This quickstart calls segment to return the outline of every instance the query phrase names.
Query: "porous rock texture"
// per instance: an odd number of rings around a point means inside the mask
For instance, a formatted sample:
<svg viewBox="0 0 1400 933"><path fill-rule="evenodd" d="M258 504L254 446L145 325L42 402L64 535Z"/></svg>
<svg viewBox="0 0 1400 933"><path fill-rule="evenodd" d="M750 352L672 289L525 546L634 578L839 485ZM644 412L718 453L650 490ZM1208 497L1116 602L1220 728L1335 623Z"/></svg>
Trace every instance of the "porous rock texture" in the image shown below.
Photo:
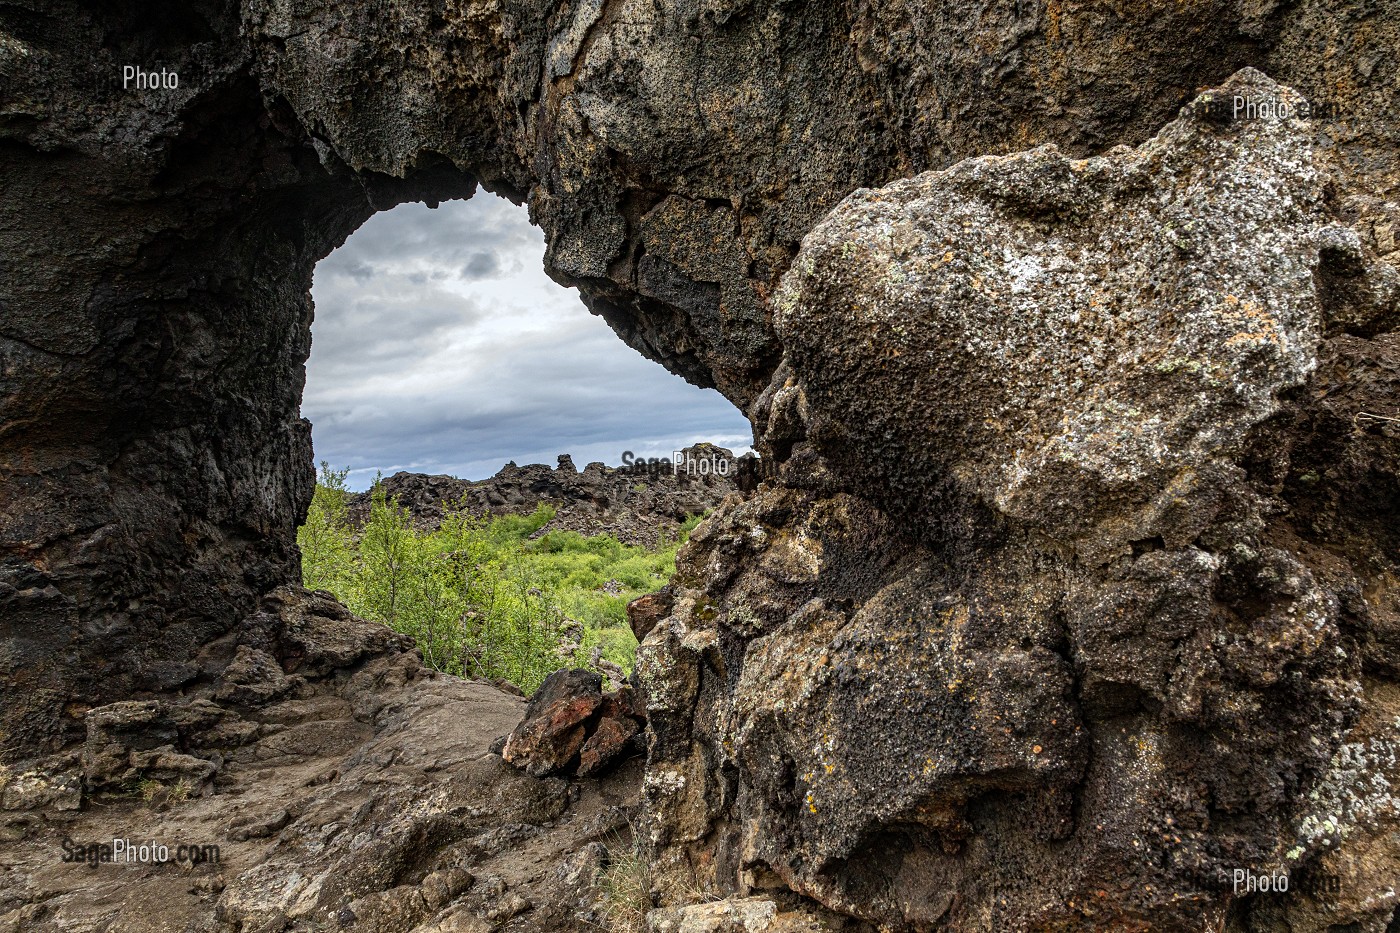
<svg viewBox="0 0 1400 933"><path fill-rule="evenodd" d="M788 886L860 917L921 928L1022 929L1143 922L1171 930L1226 923L1234 870L1344 875L1343 897L1327 904L1337 922L1389 922L1395 905L1399 722L1391 688L1371 681L1394 657L1359 632L1390 631L1394 596L1367 583L1365 566L1395 557L1396 526L1367 517L1395 497L1395 428L1360 413L1394 411L1397 341L1386 333L1340 395L1336 358L1363 343L1328 301L1330 280L1386 296L1363 326L1394 326L1397 277L1324 208L1330 182L1303 123L1287 120L1216 122L1202 102L1142 146L1075 161L1052 147L964 161L946 170L852 194L810 233L774 304L784 361L754 411L779 481L707 523L683 558L675 611L646 638L642 682L651 690L655 736L647 787L659 854L683 872L712 857L714 874L751 872L750 887ZM1289 509L1307 486L1348 482L1337 474L1360 459L1369 475L1342 494L1328 532ZM1321 470L1296 427L1327 417L1351 424ZM1230 79L1218 97L1298 98L1249 69ZM1347 733L1366 718L1378 754L1352 765ZM1345 803L1319 788L1348 784Z"/></svg>
<svg viewBox="0 0 1400 933"><path fill-rule="evenodd" d="M198 769L174 741L120 754L123 725L150 714L157 733L180 735L155 705L213 683L200 652L248 628L268 594L297 576L293 531L313 488L308 428L297 412L311 317L311 268L375 209L470 195L478 184L528 203L549 242L546 265L632 346L697 384L716 387L751 416L769 475L750 500L731 500L697 531L642 648L649 737L646 819L663 922L713 929L827 910L893 929L1387 930L1396 911L1397 531L1397 60L1400 13L1393 0L1205 0L1177 3L698 0L450 0L428 3L219 0L131 5L19 0L0 7L0 636L0 746L7 761L71 754L91 731L94 768ZM250 644L214 703L276 703L288 686ZM1290 98L1296 92L1331 109L1311 119L1233 119L1233 97ZM1283 897L1234 893L1230 873L1287 870L1298 883ZM136 93L119 81L123 64L176 69L179 89ZM23 772L19 804L71 807L73 789ZM725 907L687 905L702 892L728 896Z"/></svg>

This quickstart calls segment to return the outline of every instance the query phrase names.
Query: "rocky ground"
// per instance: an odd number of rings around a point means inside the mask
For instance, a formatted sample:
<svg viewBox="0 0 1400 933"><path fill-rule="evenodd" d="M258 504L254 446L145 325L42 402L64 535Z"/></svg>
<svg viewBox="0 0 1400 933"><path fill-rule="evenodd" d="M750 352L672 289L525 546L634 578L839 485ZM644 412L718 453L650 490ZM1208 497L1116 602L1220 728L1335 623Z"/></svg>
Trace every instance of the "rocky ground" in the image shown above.
<svg viewBox="0 0 1400 933"><path fill-rule="evenodd" d="M597 673L561 670L530 699L426 669L409 642L384 627L357 619L326 595L288 587L271 594L251 627L194 658L202 682L182 695L129 700L85 711L89 737L81 749L16 764L0 772L0 933L568 933L574 931L685 933L807 933L848 928L782 897L714 899L670 909L654 909L649 870L636 840L644 759L640 757L645 711L629 685L604 696ZM165 846L165 854L141 855L142 846Z"/></svg>
<svg viewBox="0 0 1400 933"><path fill-rule="evenodd" d="M400 472L382 480L385 493L407 509L419 526L434 527L441 521L444 507L463 507L474 515L527 515L540 505L552 506L556 514L537 534L567 529L586 535L610 533L626 544L654 547L659 540L674 540L683 521L711 510L737 487L741 471L753 472L752 458L735 458L730 450L703 443L683 450L690 463L709 463L713 469L675 472L661 465L653 469L610 467L595 461L578 471L569 455L561 455L555 469L541 464L518 466L511 462L490 478L475 482L454 477ZM368 514L371 495L362 492L349 498L349 518L354 525L363 524Z"/></svg>
<svg viewBox="0 0 1400 933"><path fill-rule="evenodd" d="M11 767L0 813L0 932L9 933L274 933L289 930L455 933L600 929L607 900L600 880L611 857L629 852L642 763L635 756L592 778L535 777L506 763L490 748L520 723L526 701L482 683L463 681L425 669L409 646L387 629L359 621L324 596L286 588L266 602L257 626L200 657L208 682L183 697L130 701L88 711L89 739L82 752ZM141 842L218 846L217 860L156 865L64 862L74 847L119 839Z"/></svg>

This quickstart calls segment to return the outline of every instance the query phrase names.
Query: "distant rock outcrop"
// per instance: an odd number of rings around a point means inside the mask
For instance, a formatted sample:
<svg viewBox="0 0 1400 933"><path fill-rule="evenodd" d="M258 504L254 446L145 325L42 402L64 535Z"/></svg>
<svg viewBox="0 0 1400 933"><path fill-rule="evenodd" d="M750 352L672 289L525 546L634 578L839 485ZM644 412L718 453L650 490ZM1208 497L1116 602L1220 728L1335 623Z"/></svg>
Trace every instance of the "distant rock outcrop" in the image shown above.
<svg viewBox="0 0 1400 933"><path fill-rule="evenodd" d="M537 534L566 529L586 535L609 533L628 545L654 546L660 540L674 540L685 518L706 513L734 491L741 471L749 476L757 468L754 457L735 458L730 450L706 443L682 449L686 464L673 470L669 462L612 467L593 461L579 472L568 454L561 455L555 469L542 464L519 466L511 462L489 479L474 481L448 476L399 472L381 481L387 495L409 511L417 525L436 528L444 514L444 509L461 505L474 515L528 514L541 504L553 507L557 514ZM349 521L358 526L366 520L370 506L370 492L353 494L349 503Z"/></svg>

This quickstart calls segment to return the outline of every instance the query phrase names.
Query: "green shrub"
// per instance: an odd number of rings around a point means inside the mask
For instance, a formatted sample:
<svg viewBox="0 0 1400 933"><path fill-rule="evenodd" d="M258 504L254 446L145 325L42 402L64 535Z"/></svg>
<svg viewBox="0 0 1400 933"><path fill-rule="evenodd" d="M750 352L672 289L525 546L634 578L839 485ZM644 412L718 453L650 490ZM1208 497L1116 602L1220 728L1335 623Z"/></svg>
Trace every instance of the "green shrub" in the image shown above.
<svg viewBox="0 0 1400 933"><path fill-rule="evenodd" d="M336 592L342 584L352 565L352 547L346 516L347 504L345 482L348 470L334 471L322 460L319 476L305 523L299 528L297 537L302 557L303 585L308 588Z"/></svg>
<svg viewBox="0 0 1400 933"><path fill-rule="evenodd" d="M688 519L679 538L650 549L625 545L610 535L585 536L569 531L550 531L533 538L554 516L554 510L542 504L528 516L476 517L461 504L445 504L443 521L437 531L417 531L407 511L386 496L378 480L371 491L369 517L357 533L347 522L346 471L334 471L324 462L306 522L298 531L304 586L330 591L357 615L383 623L414 638L429 666L459 676L507 679L530 693L552 672L563 667L590 666L593 649L630 671L637 646L624 613L628 601L662 586L674 571L675 552L701 518Z"/></svg>

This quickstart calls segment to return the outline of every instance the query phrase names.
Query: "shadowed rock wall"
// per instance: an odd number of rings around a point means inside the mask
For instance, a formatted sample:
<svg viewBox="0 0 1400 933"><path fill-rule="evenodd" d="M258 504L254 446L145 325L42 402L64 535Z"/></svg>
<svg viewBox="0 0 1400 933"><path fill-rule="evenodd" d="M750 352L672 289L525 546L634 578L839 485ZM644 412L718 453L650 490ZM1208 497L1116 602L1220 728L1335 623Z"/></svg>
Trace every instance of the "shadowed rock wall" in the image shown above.
<svg viewBox="0 0 1400 933"><path fill-rule="evenodd" d="M190 683L192 649L249 618L262 594L295 575L293 532L311 491L309 434L297 411L312 308L307 293L313 265L377 208L471 194L476 181L529 203L550 244L545 264L638 350L746 408L777 472L755 501L718 514L687 552L673 615L650 635L653 836L663 895L787 886L847 912L914 928L1263 924L1276 908L1382 930L1393 907L1387 724L1396 717L1395 360L1396 4L1384 2L1021 3L533 2L148 4L126 13L101 5L27 0L0 6L0 398L0 618L4 748L11 759L74 737L86 706ZM1340 115L1267 127L1198 114L1134 153L1197 94L1249 64ZM1350 875L1351 902L1228 903L1224 869L1285 864ZM147 93L121 89L122 65L178 70L179 89ZM1287 97L1258 75L1240 86Z"/></svg>
<svg viewBox="0 0 1400 933"><path fill-rule="evenodd" d="M196 675L188 660L197 647L250 615L259 594L297 575L294 532L312 487L308 425L297 414L312 311L308 290L314 264L375 210L400 197L395 181L327 170L285 106L262 99L234 5L210 3L96 11L76 4L10 5L4 10L4 191L0 204L5 270L0 301L0 435L4 449L0 496L0 625L6 693L0 739L12 753L70 739L85 706L133 692L176 689ZM179 89L148 92L121 89L121 66L174 68L182 77ZM447 189L469 194L471 180L455 177Z"/></svg>

